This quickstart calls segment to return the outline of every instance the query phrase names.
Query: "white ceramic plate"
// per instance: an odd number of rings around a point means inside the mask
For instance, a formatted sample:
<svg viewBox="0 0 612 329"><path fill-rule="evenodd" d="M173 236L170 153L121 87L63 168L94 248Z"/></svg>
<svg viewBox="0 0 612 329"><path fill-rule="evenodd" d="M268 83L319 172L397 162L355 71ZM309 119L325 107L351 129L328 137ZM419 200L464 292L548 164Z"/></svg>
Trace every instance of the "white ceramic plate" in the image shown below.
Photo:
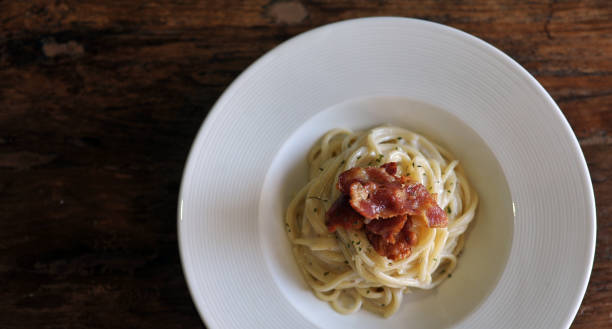
<svg viewBox="0 0 612 329"><path fill-rule="evenodd" d="M233 82L213 108L197 136L186 165L179 198L179 246L185 274L194 301L207 326L211 328L568 328L573 320L586 289L594 255L596 225L594 199L587 166L574 134L556 104L536 80L508 56L481 40L460 31L434 23L404 18L367 18L331 24L300 35L280 45L253 64ZM361 129L384 123L410 128L451 149L462 164L482 200L456 272L436 290L407 295L399 311L391 318L383 319L363 311L347 316L338 315L310 292L295 266L283 228L284 210L290 198L306 180L305 159L307 150L324 132L335 127Z"/></svg>

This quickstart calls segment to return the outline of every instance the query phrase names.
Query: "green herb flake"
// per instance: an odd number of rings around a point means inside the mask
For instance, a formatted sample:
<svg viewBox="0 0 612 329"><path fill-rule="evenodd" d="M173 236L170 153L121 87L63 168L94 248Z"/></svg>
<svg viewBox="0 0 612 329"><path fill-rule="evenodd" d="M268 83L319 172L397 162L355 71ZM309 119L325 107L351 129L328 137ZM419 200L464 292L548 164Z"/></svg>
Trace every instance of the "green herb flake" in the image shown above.
<svg viewBox="0 0 612 329"><path fill-rule="evenodd" d="M401 137L397 137L397 140L401 140L404 139L400 136Z"/></svg>
<svg viewBox="0 0 612 329"><path fill-rule="evenodd" d="M360 245L360 241L359 242L358 240L357 245Z"/></svg>
<svg viewBox="0 0 612 329"><path fill-rule="evenodd" d="M405 176L410 176L411 174L410 173L406 173Z"/></svg>
<svg viewBox="0 0 612 329"><path fill-rule="evenodd" d="M330 273L328 272L326 272L325 271L324 276L326 276Z"/></svg>
<svg viewBox="0 0 612 329"><path fill-rule="evenodd" d="M342 160L340 164L342 165L345 164L345 160Z"/></svg>
<svg viewBox="0 0 612 329"><path fill-rule="evenodd" d="M324 169L320 167L319 170L321 171L325 170Z"/></svg>
<svg viewBox="0 0 612 329"><path fill-rule="evenodd" d="M451 212L450 206L448 206L446 207L446 211L449 215Z"/></svg>
<svg viewBox="0 0 612 329"><path fill-rule="evenodd" d="M317 212L318 209L316 208L314 208L314 212Z"/></svg>
<svg viewBox="0 0 612 329"><path fill-rule="evenodd" d="M433 261L436 262L439 260L437 258L433 258Z"/></svg>
<svg viewBox="0 0 612 329"><path fill-rule="evenodd" d="M349 262L345 260L344 263L348 265L349 263Z"/></svg>
<svg viewBox="0 0 612 329"><path fill-rule="evenodd" d="M359 251L362 251L362 249L363 248L359 247Z"/></svg>
<svg viewBox="0 0 612 329"><path fill-rule="evenodd" d="M367 289L366 294L369 294L370 292L370 290L368 290Z"/></svg>
<svg viewBox="0 0 612 329"><path fill-rule="evenodd" d="M448 193L451 193L451 190L447 190Z"/></svg>
<svg viewBox="0 0 612 329"><path fill-rule="evenodd" d="M421 168L422 166L421 165L417 165L417 167Z"/></svg>
<svg viewBox="0 0 612 329"><path fill-rule="evenodd" d="M361 159L361 156L359 156L358 155L357 160Z"/></svg>
<svg viewBox="0 0 612 329"><path fill-rule="evenodd" d="M451 278L452 276L452 274L448 274L448 278Z"/></svg>
<svg viewBox="0 0 612 329"><path fill-rule="evenodd" d="M381 304L381 307L384 307L385 305L386 304Z"/></svg>

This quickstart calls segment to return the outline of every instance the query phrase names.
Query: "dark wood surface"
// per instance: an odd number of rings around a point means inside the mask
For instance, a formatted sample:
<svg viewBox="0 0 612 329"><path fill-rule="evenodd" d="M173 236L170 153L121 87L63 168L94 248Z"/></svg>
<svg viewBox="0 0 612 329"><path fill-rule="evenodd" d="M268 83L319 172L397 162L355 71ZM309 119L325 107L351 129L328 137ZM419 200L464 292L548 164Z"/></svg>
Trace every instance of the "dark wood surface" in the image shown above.
<svg viewBox="0 0 612 329"><path fill-rule="evenodd" d="M176 204L182 169L192 140L209 109L229 83L256 58L290 37L322 24L357 17L383 15L417 17L449 25L480 37L513 57L539 80L558 103L578 137L590 169L596 197L598 217L597 251L589 287L572 328L612 328L612 3L608 1L364 1L98 1L0 1L0 328L202 328L202 323L192 303L180 268L176 231Z"/></svg>

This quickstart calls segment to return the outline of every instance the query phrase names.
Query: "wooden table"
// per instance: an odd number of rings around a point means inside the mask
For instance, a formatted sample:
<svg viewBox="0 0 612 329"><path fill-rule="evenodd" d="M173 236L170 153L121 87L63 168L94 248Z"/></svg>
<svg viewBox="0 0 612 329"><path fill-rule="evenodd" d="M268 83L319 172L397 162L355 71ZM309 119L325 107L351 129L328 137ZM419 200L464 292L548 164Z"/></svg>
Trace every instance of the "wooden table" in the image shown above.
<svg viewBox="0 0 612 329"><path fill-rule="evenodd" d="M356 17L386 15L417 17L453 26L482 38L513 57L540 81L560 106L577 135L589 165L597 201L598 223L597 253L589 288L572 328L612 328L612 98L612 4L608 1L530 1L526 3L474 1L249 1L139 1L59 0L55 1L0 1L0 288L0 328L199 328L203 326L190 298L180 267L176 231L176 204L182 169L194 136L213 103L236 76L258 57L288 38L322 24Z"/></svg>

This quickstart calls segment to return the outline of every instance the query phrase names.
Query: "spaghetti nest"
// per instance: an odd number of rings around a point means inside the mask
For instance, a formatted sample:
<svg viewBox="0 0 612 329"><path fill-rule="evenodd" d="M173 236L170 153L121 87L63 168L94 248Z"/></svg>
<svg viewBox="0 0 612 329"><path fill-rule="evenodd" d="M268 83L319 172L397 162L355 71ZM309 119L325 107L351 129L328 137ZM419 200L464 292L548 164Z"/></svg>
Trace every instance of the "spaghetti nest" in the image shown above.
<svg viewBox="0 0 612 329"><path fill-rule="evenodd" d="M338 313L349 314L363 308L387 317L396 312L401 303L403 293L408 292L410 288L433 289L453 272L464 243L464 234L474 216L479 197L471 188L457 161L449 152L416 133L397 127L383 126L362 132L355 133L341 129L334 129L325 134L311 149L308 155L309 181L297 194L288 207L286 217L286 229L296 261L306 281L318 298L328 302ZM389 162L397 162L397 175L410 177L411 181L422 184L435 198L439 207L446 212L449 224L445 228L420 227L417 233L418 238L408 257L394 261L377 253L362 230L349 230L341 228L330 234L326 222L326 212L340 195L336 186L339 175L350 168L379 166Z"/></svg>

